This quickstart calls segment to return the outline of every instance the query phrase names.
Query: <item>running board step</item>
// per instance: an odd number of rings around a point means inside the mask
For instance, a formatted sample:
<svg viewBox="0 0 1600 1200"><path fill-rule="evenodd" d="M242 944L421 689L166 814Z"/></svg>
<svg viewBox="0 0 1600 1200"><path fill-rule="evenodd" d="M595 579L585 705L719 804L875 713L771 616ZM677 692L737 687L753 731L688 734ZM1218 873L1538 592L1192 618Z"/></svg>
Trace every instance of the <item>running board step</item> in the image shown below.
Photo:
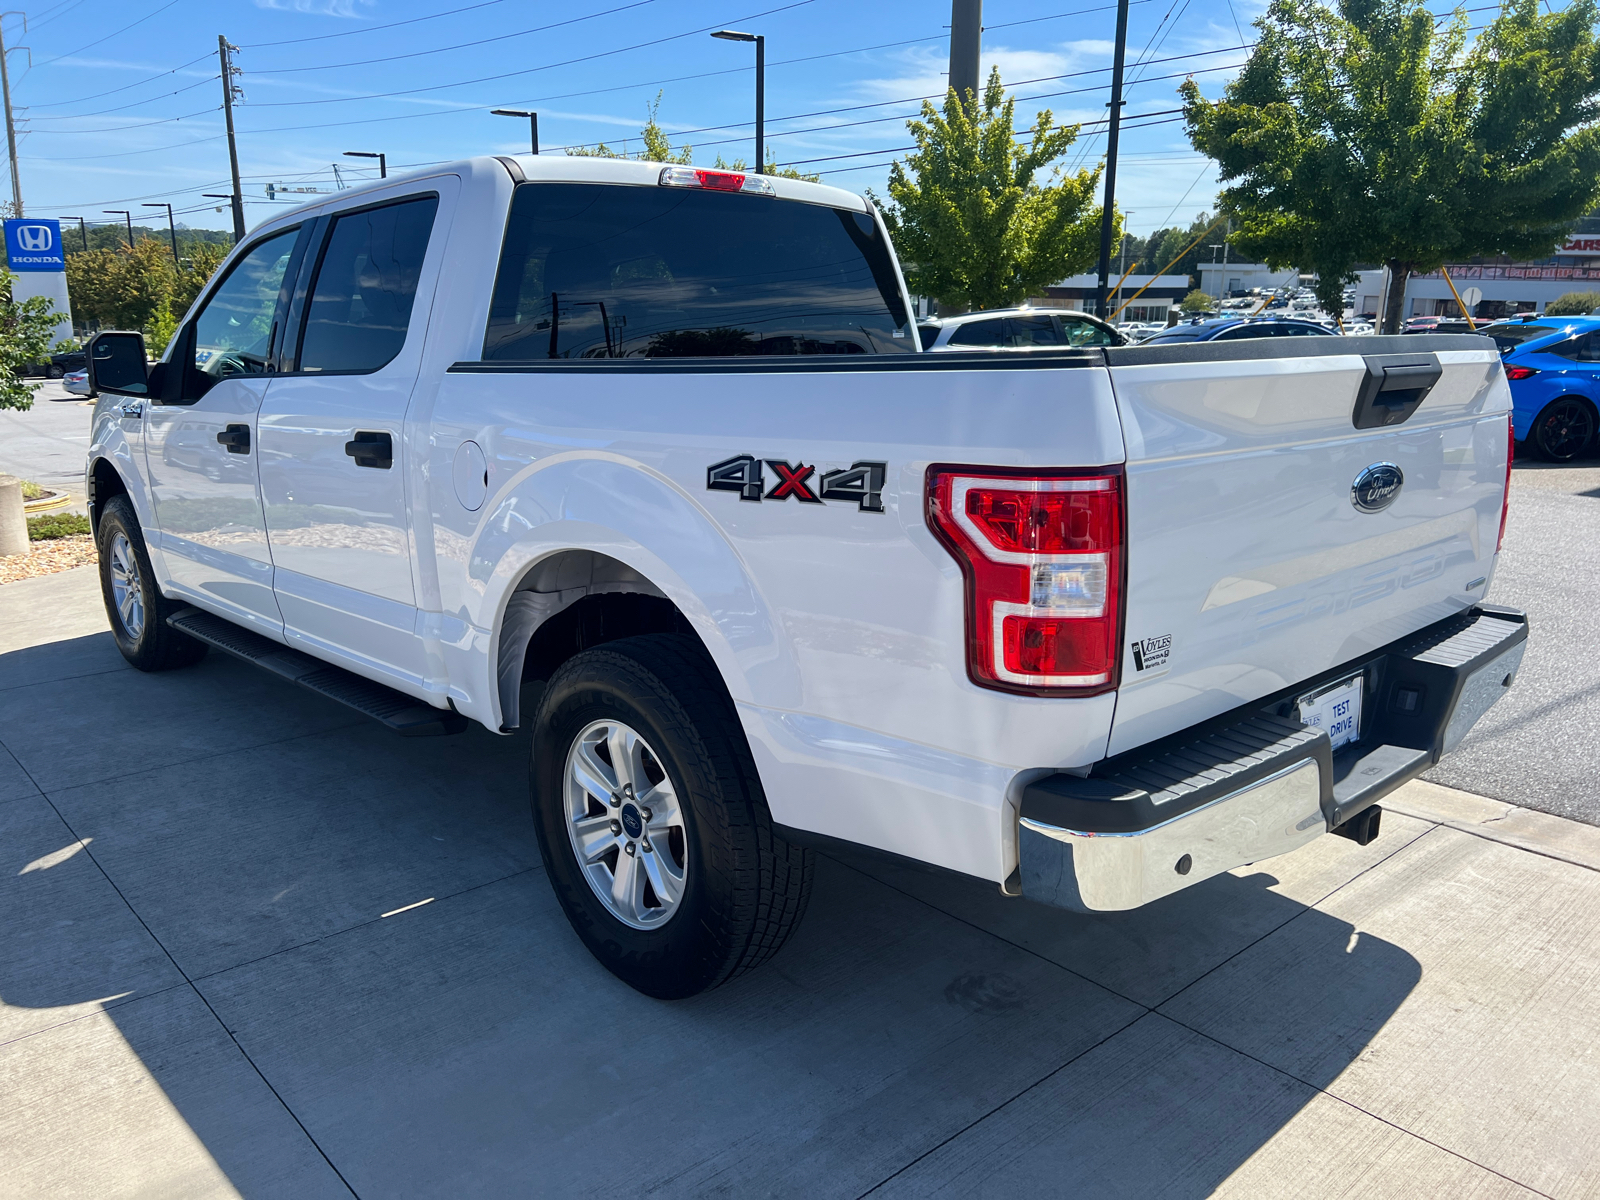
<svg viewBox="0 0 1600 1200"><path fill-rule="evenodd" d="M435 708L403 693L273 641L209 613L190 607L169 617L167 623L180 632L371 717L403 737L451 735L466 731L468 719L452 710Z"/></svg>

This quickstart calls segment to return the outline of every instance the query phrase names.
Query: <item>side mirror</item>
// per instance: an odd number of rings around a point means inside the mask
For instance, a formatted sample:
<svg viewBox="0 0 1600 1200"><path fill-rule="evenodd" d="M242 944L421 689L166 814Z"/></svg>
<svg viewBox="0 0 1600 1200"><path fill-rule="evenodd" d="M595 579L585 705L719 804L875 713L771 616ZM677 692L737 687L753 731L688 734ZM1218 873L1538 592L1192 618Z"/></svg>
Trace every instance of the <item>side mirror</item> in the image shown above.
<svg viewBox="0 0 1600 1200"><path fill-rule="evenodd" d="M150 394L147 360L142 334L135 332L103 332L96 335L89 344L86 359L90 392L144 397Z"/></svg>

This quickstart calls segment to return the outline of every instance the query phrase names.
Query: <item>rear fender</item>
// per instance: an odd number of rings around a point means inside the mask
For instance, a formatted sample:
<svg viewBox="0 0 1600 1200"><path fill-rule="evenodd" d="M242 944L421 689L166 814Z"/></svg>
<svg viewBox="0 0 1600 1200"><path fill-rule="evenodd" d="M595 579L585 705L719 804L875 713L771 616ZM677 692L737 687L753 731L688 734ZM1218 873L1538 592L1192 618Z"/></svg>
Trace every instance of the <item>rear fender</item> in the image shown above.
<svg viewBox="0 0 1600 1200"><path fill-rule="evenodd" d="M544 459L509 484L480 526L465 566L469 591L482 591L472 623L488 633L481 666L498 676L509 607L519 592L532 593L516 601L524 611L513 635L522 639L571 602L596 591L636 591L660 595L672 602L707 647L734 700L779 707L793 706L799 695L798 675L784 632L757 584L717 524L701 506L670 481L627 459L589 452ZM583 550L620 562L627 571L600 579L565 578L538 569L555 555ZM494 707L478 718L491 728L503 727L504 707L499 682L479 674L476 688Z"/></svg>

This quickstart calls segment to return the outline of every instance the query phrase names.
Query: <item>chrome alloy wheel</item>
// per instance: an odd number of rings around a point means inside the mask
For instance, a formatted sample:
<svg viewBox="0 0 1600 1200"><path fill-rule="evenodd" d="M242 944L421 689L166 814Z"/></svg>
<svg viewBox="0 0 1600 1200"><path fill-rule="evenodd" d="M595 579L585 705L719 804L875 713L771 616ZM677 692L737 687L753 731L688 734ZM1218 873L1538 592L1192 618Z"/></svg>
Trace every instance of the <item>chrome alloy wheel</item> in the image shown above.
<svg viewBox="0 0 1600 1200"><path fill-rule="evenodd" d="M684 895L687 866L687 840L680 801L655 752L633 728L612 719L590 723L575 739L566 758L564 803L567 829L577 861L592 890L612 914L633 929L648 930L662 926L674 916Z"/></svg>
<svg viewBox="0 0 1600 1200"><path fill-rule="evenodd" d="M132 641L137 642L142 634L145 624L145 612L139 568L134 549L126 535L118 530L112 539L109 556L109 570L115 607L124 631Z"/></svg>

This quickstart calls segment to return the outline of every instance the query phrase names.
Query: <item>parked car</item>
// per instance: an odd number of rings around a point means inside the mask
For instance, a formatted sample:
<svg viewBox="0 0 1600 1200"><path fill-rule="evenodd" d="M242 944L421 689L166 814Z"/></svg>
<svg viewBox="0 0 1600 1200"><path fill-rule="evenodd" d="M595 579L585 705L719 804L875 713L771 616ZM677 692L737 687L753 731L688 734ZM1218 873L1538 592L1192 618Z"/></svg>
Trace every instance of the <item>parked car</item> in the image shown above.
<svg viewBox="0 0 1600 1200"><path fill-rule="evenodd" d="M923 350L970 350L987 348L1028 349L1043 347L1123 345L1127 340L1116 328L1094 316L1077 310L1016 309L987 310L922 321L917 328Z"/></svg>
<svg viewBox="0 0 1600 1200"><path fill-rule="evenodd" d="M776 954L804 913L816 846L845 841L987 880L1006 894L1085 913L1134 908L1332 832L1365 844L1378 834L1381 798L1440 761L1511 684L1526 644L1525 618L1483 602L1506 511L1509 394L1495 348L1481 339L1285 337L1235 345L1046 345L1027 353L923 351L886 225L865 198L807 181L633 161L547 156L466 160L328 195L258 225L209 281L153 368L138 333L99 333L88 357L96 393L86 478L109 626L124 658L144 672L182 667L214 647L411 735L531 729L530 798L546 876L579 939L620 979L656 997L686 997L734 977ZM172 705L170 690L116 684L126 703Z"/></svg>
<svg viewBox="0 0 1600 1200"><path fill-rule="evenodd" d="M1310 321L1283 317L1225 317L1176 325L1149 338L1142 344L1149 345L1240 339L1336 335L1336 331Z"/></svg>
<svg viewBox="0 0 1600 1200"><path fill-rule="evenodd" d="M88 396L89 392L88 373L86 367L64 373L61 381L66 391L73 394Z"/></svg>
<svg viewBox="0 0 1600 1200"><path fill-rule="evenodd" d="M1494 339L1500 349L1513 403L1515 438L1548 462L1567 462L1596 450L1597 407L1600 403L1600 316L1546 317L1506 321L1479 327L1479 332Z"/></svg>
<svg viewBox="0 0 1600 1200"><path fill-rule="evenodd" d="M49 378L63 378L68 372L86 369L86 352L80 349L52 354L46 373Z"/></svg>

